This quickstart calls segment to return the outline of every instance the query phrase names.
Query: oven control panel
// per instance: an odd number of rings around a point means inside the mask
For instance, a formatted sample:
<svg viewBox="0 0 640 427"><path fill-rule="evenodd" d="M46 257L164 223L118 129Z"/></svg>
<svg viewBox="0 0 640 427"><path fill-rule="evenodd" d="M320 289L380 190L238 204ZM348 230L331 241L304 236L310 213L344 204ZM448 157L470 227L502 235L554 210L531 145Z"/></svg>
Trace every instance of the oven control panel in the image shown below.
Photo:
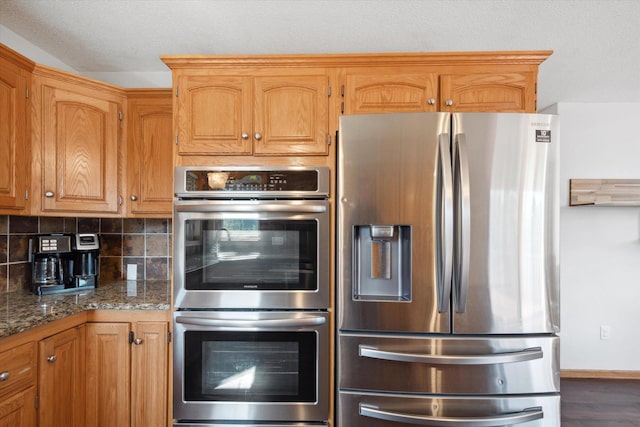
<svg viewBox="0 0 640 427"><path fill-rule="evenodd" d="M328 168L321 167L315 168L285 168L281 169L251 168L187 167L176 167L175 192L178 197L191 197L198 195L203 197L212 196L229 196L233 193L238 194L250 194L255 195L281 193L303 193L328 195L329 177Z"/></svg>

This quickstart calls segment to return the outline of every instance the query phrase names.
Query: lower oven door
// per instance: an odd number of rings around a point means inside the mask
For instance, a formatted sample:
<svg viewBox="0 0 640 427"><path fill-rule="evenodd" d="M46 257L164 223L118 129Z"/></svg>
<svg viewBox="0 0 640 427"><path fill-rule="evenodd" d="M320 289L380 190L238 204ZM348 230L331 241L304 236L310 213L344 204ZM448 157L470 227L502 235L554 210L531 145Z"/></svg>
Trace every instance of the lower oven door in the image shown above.
<svg viewBox="0 0 640 427"><path fill-rule="evenodd" d="M329 361L328 312L227 312L179 311L174 314L174 418L183 421L231 422L254 421L287 422L325 422L329 416Z"/></svg>

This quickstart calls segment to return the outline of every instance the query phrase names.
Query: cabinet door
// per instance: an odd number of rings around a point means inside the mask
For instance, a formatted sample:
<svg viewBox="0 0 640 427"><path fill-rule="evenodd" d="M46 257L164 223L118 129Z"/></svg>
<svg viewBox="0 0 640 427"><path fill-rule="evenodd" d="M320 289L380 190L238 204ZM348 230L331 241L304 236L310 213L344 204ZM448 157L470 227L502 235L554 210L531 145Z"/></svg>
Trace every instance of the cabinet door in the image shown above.
<svg viewBox="0 0 640 427"><path fill-rule="evenodd" d="M35 404L36 388L33 386L21 392L14 394L10 397L4 398L0 401L0 427L36 427L36 409Z"/></svg>
<svg viewBox="0 0 640 427"><path fill-rule="evenodd" d="M129 356L130 352L128 339L130 328L130 323L88 323L87 328L87 347L86 356L87 370L86 411L87 415L86 426L128 426L130 415L130 365Z"/></svg>
<svg viewBox="0 0 640 427"><path fill-rule="evenodd" d="M437 105L437 75L433 73L406 73L390 70L380 70L375 73L357 74L347 73L344 95L344 114L365 114L403 112L423 112L436 111Z"/></svg>
<svg viewBox="0 0 640 427"><path fill-rule="evenodd" d="M135 339L132 348L131 361L132 365L131 369L132 377L131 390L132 400L131 427L167 426L168 409L168 322L136 322L135 327Z"/></svg>
<svg viewBox="0 0 640 427"><path fill-rule="evenodd" d="M178 77L178 98L176 104L176 109L178 132L178 154L223 155L246 155L252 153L251 128L251 79L246 77L224 76L219 77L207 75L202 76L185 75Z"/></svg>
<svg viewBox="0 0 640 427"><path fill-rule="evenodd" d="M43 127L42 132L43 145L42 152L43 170L42 191L42 211L55 211L117 213L119 208L118 198L119 180L118 159L120 123L119 119L120 107L118 103L86 95L68 88L45 85L42 88Z"/></svg>
<svg viewBox="0 0 640 427"><path fill-rule="evenodd" d="M310 75L308 76L268 76L255 78L255 101L253 135L254 141L254 153L258 155L324 155L328 153L328 130L329 80L327 75Z"/></svg>
<svg viewBox="0 0 640 427"><path fill-rule="evenodd" d="M20 70L7 61L0 58L0 212L6 208L11 210L24 208L26 203L26 195L30 166L28 162L28 156L27 119L28 115L26 98L27 80Z"/></svg>
<svg viewBox="0 0 640 427"><path fill-rule="evenodd" d="M85 427L85 402L84 398L85 382L85 365L84 360L85 343L84 326L80 326L59 333L39 342L39 381L38 386L39 392L38 427L58 427L62 426Z"/></svg>
<svg viewBox="0 0 640 427"><path fill-rule="evenodd" d="M475 112L536 112L536 95L535 88L536 74L532 72L523 72L521 73L501 73L446 75L440 76L440 111Z"/></svg>
<svg viewBox="0 0 640 427"><path fill-rule="evenodd" d="M172 101L171 94L167 92L167 96L160 98L156 97L146 99L142 97L130 98L128 102L128 119L127 179L129 212L134 215L152 213L171 215L172 210L173 184L173 149L172 126Z"/></svg>

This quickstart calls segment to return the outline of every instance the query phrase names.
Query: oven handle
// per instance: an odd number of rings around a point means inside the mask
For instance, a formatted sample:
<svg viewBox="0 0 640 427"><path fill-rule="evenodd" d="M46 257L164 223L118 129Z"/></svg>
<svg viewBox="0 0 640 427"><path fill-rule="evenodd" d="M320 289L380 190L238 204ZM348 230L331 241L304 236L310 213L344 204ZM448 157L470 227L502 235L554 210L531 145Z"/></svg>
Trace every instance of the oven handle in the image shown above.
<svg viewBox="0 0 640 427"><path fill-rule="evenodd" d="M310 204L298 204L294 203L286 204L260 203L243 204L239 202L232 204L201 204L203 203L184 205L175 203L175 209L179 212L256 212L256 210L270 212L313 213L325 213L328 209L326 205Z"/></svg>
<svg viewBox="0 0 640 427"><path fill-rule="evenodd" d="M306 316L298 318L285 318L263 319L258 320L254 319L217 319L197 317L176 317L176 322L184 324L202 326L228 327L235 328L260 327L297 327L321 325L326 323L326 318L321 316Z"/></svg>

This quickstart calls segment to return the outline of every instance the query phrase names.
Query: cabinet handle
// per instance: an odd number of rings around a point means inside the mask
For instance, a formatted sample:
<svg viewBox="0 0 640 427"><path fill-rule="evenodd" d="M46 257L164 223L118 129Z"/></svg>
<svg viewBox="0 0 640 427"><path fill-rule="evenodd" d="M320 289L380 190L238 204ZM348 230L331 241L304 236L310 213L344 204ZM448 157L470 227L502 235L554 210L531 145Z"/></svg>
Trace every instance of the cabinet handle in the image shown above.
<svg viewBox="0 0 640 427"><path fill-rule="evenodd" d="M248 139L249 137L248 133L244 132L241 134L241 138L244 140Z"/></svg>
<svg viewBox="0 0 640 427"><path fill-rule="evenodd" d="M4 381L8 380L10 376L10 372L9 371L5 371L5 372L0 373L0 381Z"/></svg>
<svg viewBox="0 0 640 427"><path fill-rule="evenodd" d="M143 341L141 338L137 338L135 339L134 339L133 343L136 345L141 345Z"/></svg>
<svg viewBox="0 0 640 427"><path fill-rule="evenodd" d="M46 191L45 193L45 197L50 198L54 197L54 193L51 191Z"/></svg>
<svg viewBox="0 0 640 427"><path fill-rule="evenodd" d="M57 355L53 354L55 355L52 355L48 357L47 358L47 362L52 363L56 361L57 359Z"/></svg>
<svg viewBox="0 0 640 427"><path fill-rule="evenodd" d="M131 202L132 201L137 201L138 198L136 197L138 196L132 195L130 197Z"/></svg>
<svg viewBox="0 0 640 427"><path fill-rule="evenodd" d="M254 138L257 140L261 140L262 138L262 137L261 133L257 132L254 134Z"/></svg>
<svg viewBox="0 0 640 427"><path fill-rule="evenodd" d="M453 105L453 101L452 99L448 99L445 101L445 105L447 106L451 106Z"/></svg>
<svg viewBox="0 0 640 427"><path fill-rule="evenodd" d="M428 105L434 105L436 102L435 98L429 98L427 101Z"/></svg>

